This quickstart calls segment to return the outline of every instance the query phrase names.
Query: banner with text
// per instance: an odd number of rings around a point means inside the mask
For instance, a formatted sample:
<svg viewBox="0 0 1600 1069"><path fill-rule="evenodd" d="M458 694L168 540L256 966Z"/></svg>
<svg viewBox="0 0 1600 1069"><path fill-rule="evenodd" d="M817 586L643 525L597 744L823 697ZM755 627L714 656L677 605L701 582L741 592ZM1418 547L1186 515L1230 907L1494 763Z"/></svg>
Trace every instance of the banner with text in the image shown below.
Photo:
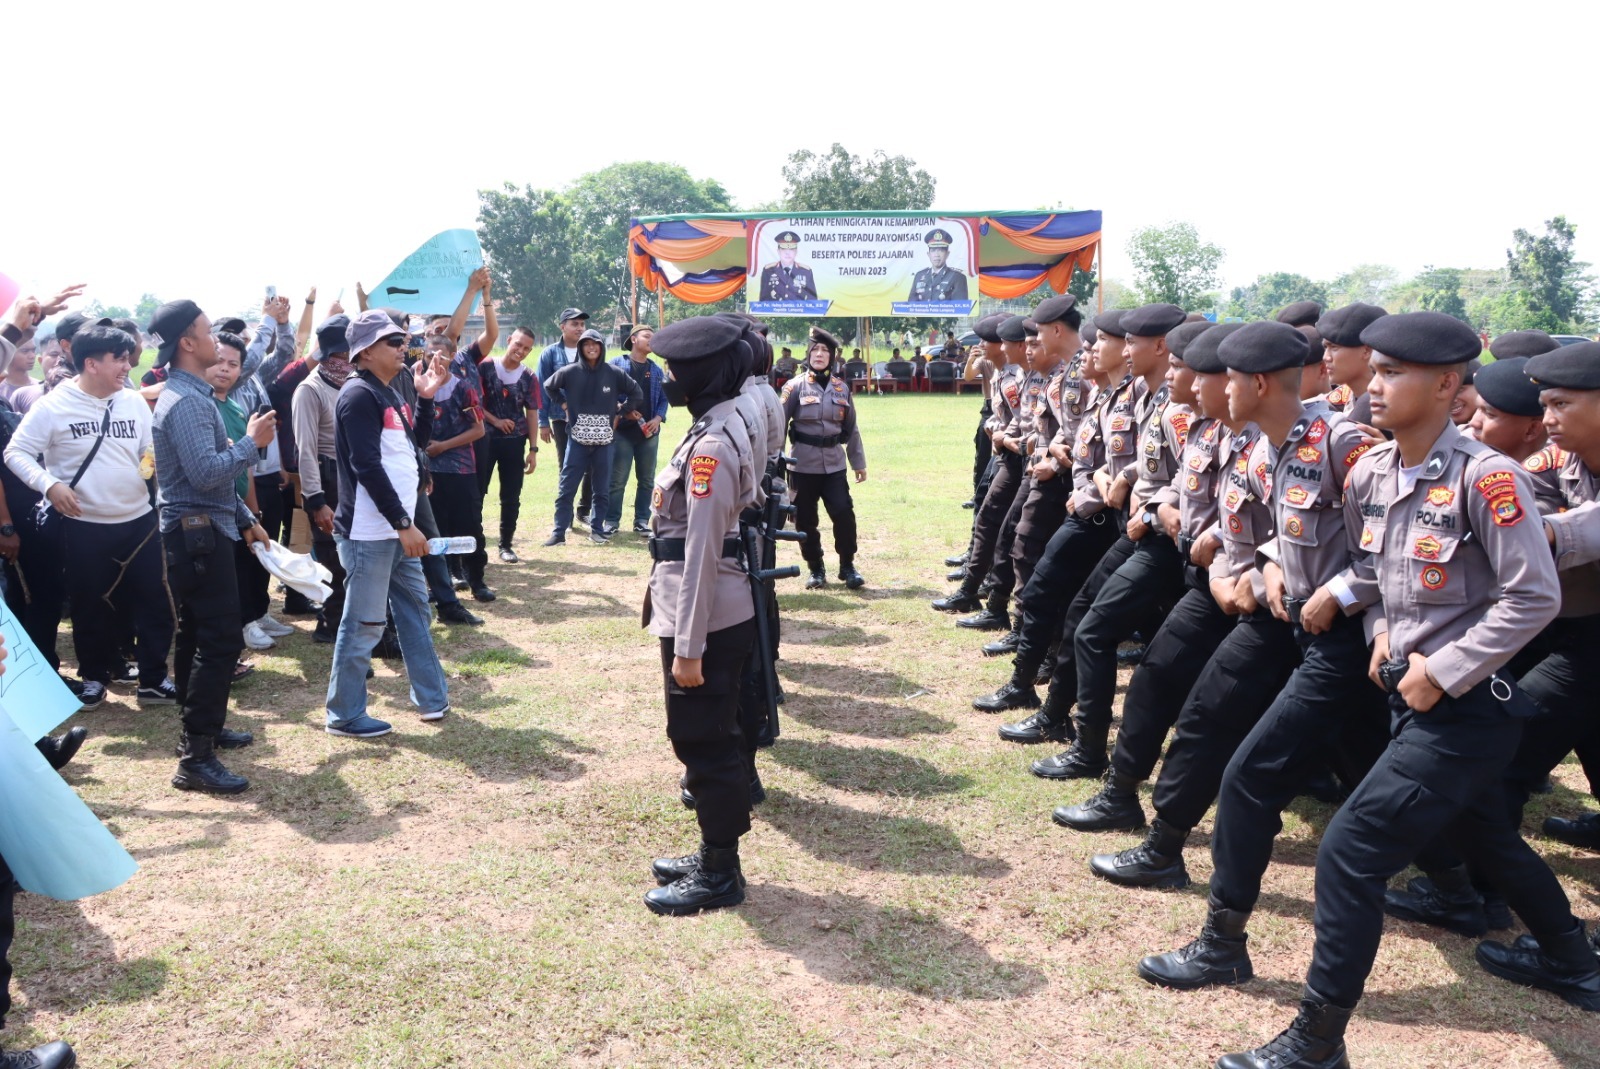
<svg viewBox="0 0 1600 1069"><path fill-rule="evenodd" d="M973 219L926 216L831 215L827 216L765 219L751 222L746 290L747 309L755 315L811 316L970 316L978 297L977 266L978 241Z"/></svg>

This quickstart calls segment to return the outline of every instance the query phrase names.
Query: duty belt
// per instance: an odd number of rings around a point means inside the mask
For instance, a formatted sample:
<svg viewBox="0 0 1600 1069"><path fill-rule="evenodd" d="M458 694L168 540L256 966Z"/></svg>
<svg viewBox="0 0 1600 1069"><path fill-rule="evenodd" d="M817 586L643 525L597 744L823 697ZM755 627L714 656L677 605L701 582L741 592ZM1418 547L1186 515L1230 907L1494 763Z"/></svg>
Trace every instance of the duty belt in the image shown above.
<svg viewBox="0 0 1600 1069"><path fill-rule="evenodd" d="M650 557L654 561L685 561L685 552L686 540L682 538L658 538L653 536L647 540ZM737 557L741 551L741 540L735 537L723 539L721 556L727 558Z"/></svg>
<svg viewBox="0 0 1600 1069"><path fill-rule="evenodd" d="M1283 604L1292 624L1300 625L1302 611L1309 598L1296 598L1285 594L1282 599Z"/></svg>
<svg viewBox="0 0 1600 1069"><path fill-rule="evenodd" d="M837 435L827 436L815 436L796 430L791 430L790 436L792 441L817 447L826 448L837 447L843 440L842 436Z"/></svg>

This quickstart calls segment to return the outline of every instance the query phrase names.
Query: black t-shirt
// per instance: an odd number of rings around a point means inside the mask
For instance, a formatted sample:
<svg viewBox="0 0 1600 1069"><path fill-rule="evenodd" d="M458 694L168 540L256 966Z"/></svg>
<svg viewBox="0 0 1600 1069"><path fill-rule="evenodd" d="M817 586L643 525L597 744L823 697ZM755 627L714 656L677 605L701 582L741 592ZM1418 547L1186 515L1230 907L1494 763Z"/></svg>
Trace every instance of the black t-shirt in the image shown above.
<svg viewBox="0 0 1600 1069"><path fill-rule="evenodd" d="M634 362L630 357L628 361L628 373L638 386L642 397L650 398L649 365L648 361ZM643 432L639 423L630 419L621 422L620 429L633 440L638 441L644 440Z"/></svg>

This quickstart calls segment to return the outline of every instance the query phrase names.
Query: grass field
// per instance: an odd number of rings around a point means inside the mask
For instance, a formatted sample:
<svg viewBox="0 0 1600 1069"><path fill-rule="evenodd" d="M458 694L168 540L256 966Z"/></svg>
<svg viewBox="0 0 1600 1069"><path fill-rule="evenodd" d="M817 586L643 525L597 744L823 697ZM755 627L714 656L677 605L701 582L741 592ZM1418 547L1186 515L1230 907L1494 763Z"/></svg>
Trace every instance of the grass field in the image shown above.
<svg viewBox="0 0 1600 1069"><path fill-rule="evenodd" d="M374 711L397 724L393 736L365 743L321 732L330 647L312 645L307 620L236 689L233 722L256 732L257 745L229 759L254 785L235 800L180 794L169 787L176 714L138 709L125 692L78 719L93 735L66 775L143 866L124 888L77 904L21 896L10 1047L65 1036L87 1067L559 1066L1194 1066L1269 1038L1291 1018L1311 947L1311 863L1329 808L1301 802L1290 813L1251 933L1258 980L1230 990L1182 995L1149 987L1132 973L1139 955L1186 943L1202 921L1209 822L1196 831L1188 863L1198 885L1181 892L1128 892L1090 877L1087 855L1134 845L1132 834L1072 834L1049 823L1051 806L1088 796L1094 784L1052 785L1025 772L1037 751L1006 745L967 701L1003 680L1008 665L980 659L977 640L926 606L946 588L939 560L965 542L975 398L867 397L859 404L871 479L857 488L865 591L784 589L784 736L760 760L770 795L742 849L750 896L742 908L690 919L655 918L642 907L650 857L693 849L696 825L675 798L678 771L665 740L655 645L637 625L647 559L640 538L539 550L552 509L553 449L526 488L519 566L489 565L499 595L483 629L435 628L456 714L435 726L416 721L395 666L379 663ZM1350 1041L1357 1066L1600 1066L1600 1023L1551 997L1492 980L1472 962L1473 941L1392 921ZM1600 916L1600 858L1542 842L1584 918ZM1529 818L1581 808L1582 773L1569 764Z"/></svg>

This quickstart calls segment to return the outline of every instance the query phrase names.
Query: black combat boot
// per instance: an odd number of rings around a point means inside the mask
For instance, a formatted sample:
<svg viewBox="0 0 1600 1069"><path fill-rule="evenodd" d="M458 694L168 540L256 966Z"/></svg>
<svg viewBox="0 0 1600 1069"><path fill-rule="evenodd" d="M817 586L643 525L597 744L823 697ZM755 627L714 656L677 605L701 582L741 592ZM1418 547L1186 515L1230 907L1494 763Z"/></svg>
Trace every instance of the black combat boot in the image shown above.
<svg viewBox="0 0 1600 1069"><path fill-rule="evenodd" d="M1141 663L1147 651L1147 645L1140 643L1119 647L1116 656L1118 667L1135 667Z"/></svg>
<svg viewBox="0 0 1600 1069"><path fill-rule="evenodd" d="M1429 873L1430 878L1411 879L1405 891L1390 889L1385 892L1384 911L1394 917L1429 924L1472 937L1483 936L1489 928L1483 900L1472 884L1466 865Z"/></svg>
<svg viewBox="0 0 1600 1069"><path fill-rule="evenodd" d="M1003 610L998 612L986 607L973 615L959 618L956 622L956 626L965 629L984 631L1008 631L1012 625L1009 614Z"/></svg>
<svg viewBox="0 0 1600 1069"><path fill-rule="evenodd" d="M1350 1065L1343 1036L1353 1009L1334 1006L1308 986L1303 989L1299 1013L1290 1027L1266 1045L1247 1052L1226 1055L1217 1061L1215 1069L1349 1069Z"/></svg>
<svg viewBox="0 0 1600 1069"><path fill-rule="evenodd" d="M1034 761L1030 767L1033 774L1044 778L1055 779L1098 778L1104 775L1108 767L1107 750L1108 727L1086 725L1080 720L1075 720L1077 736L1068 750L1049 758Z"/></svg>
<svg viewBox="0 0 1600 1069"><path fill-rule="evenodd" d="M1040 700L1031 682L1018 683L1014 677L995 692L973 700L972 706L979 711L994 713L1015 709L1040 707Z"/></svg>
<svg viewBox="0 0 1600 1069"><path fill-rule="evenodd" d="M950 582L961 582L965 580L966 576L966 572L964 568L958 568L946 574L946 579Z"/></svg>
<svg viewBox="0 0 1600 1069"><path fill-rule="evenodd" d="M237 749L251 745L254 741L254 737L250 732L226 728L221 728L216 737L215 746L219 749Z"/></svg>
<svg viewBox="0 0 1600 1069"><path fill-rule="evenodd" d="M1083 803L1072 806L1057 806L1051 817L1056 824L1082 831L1135 830L1145 825L1146 817L1137 796L1139 781L1112 768L1109 772L1102 788Z"/></svg>
<svg viewBox="0 0 1600 1069"><path fill-rule="evenodd" d="M1592 813L1575 818L1549 817L1543 823L1542 828L1543 836L1574 846L1593 851L1600 851L1600 813Z"/></svg>
<svg viewBox="0 0 1600 1069"><path fill-rule="evenodd" d="M930 607L940 612L961 613L971 612L980 608L982 603L978 595L977 585L969 575L963 574L961 587L948 596L933 600Z"/></svg>
<svg viewBox="0 0 1600 1069"><path fill-rule="evenodd" d="M699 849L691 854L673 858L659 858L654 860L651 867L652 873L658 884L664 886L690 875L698 868L701 855ZM746 886L746 882L741 872L738 883L742 887Z"/></svg>
<svg viewBox="0 0 1600 1069"><path fill-rule="evenodd" d="M1020 633L1014 627L1000 638L983 646L981 652L986 657L1010 656L1015 654L1020 645Z"/></svg>
<svg viewBox="0 0 1600 1069"><path fill-rule="evenodd" d="M1171 826L1158 818L1152 822L1144 842L1132 849L1115 854L1094 855L1089 865L1094 874L1111 882L1128 886L1159 888L1184 888L1190 881L1181 853L1189 832Z"/></svg>
<svg viewBox="0 0 1600 1069"><path fill-rule="evenodd" d="M855 569L852 558L841 558L837 575L838 579L849 589L858 589L864 586L866 582L865 578Z"/></svg>
<svg viewBox="0 0 1600 1069"><path fill-rule="evenodd" d="M657 914L675 916L697 913L703 910L733 906L743 903L745 882L740 869L737 846L730 848L715 848L703 843L700 849L698 862L691 871L670 883L647 892L644 897L647 907Z"/></svg>
<svg viewBox="0 0 1600 1069"><path fill-rule="evenodd" d="M237 794L249 787L249 780L228 770L214 755L215 737L190 734L186 732L180 736L178 768L171 781L174 787L181 790L193 790L221 794Z"/></svg>
<svg viewBox="0 0 1600 1069"><path fill-rule="evenodd" d="M1000 725L997 732L1002 739L1023 744L1050 742L1068 742L1076 737L1070 714L1075 699L1067 694L1063 686L1052 683L1039 710L1020 722Z"/></svg>
<svg viewBox="0 0 1600 1069"><path fill-rule="evenodd" d="M946 566L963 568L968 562L969 554L965 552L957 556L947 557L944 562Z"/></svg>
<svg viewBox="0 0 1600 1069"><path fill-rule="evenodd" d="M1245 930L1249 912L1221 908L1214 900L1209 902L1207 918L1199 938L1176 951L1143 957L1136 969L1141 978L1158 985L1181 990L1191 990L1209 986L1238 984L1253 979L1253 968L1246 947L1248 937Z"/></svg>
<svg viewBox="0 0 1600 1069"><path fill-rule="evenodd" d="M81 748L88 735L87 729L82 726L75 726L61 736L47 736L36 743L36 747L46 759L53 769L59 771L69 763Z"/></svg>
<svg viewBox="0 0 1600 1069"><path fill-rule="evenodd" d="M26 1051L0 1052L0 1069L73 1069L77 1064L75 1054L70 1046L64 1041L55 1041Z"/></svg>
<svg viewBox="0 0 1600 1069"><path fill-rule="evenodd" d="M820 560L807 562L808 577L803 587L808 590L826 588L825 564Z"/></svg>
<svg viewBox="0 0 1600 1069"><path fill-rule="evenodd" d="M1488 972L1517 984L1550 991L1576 1007L1593 1012L1600 1012L1600 961L1593 946L1586 937L1582 922L1577 922L1570 930L1552 943L1543 943L1532 949L1517 945L1508 946L1494 941L1480 942L1475 954L1477 961Z"/></svg>

